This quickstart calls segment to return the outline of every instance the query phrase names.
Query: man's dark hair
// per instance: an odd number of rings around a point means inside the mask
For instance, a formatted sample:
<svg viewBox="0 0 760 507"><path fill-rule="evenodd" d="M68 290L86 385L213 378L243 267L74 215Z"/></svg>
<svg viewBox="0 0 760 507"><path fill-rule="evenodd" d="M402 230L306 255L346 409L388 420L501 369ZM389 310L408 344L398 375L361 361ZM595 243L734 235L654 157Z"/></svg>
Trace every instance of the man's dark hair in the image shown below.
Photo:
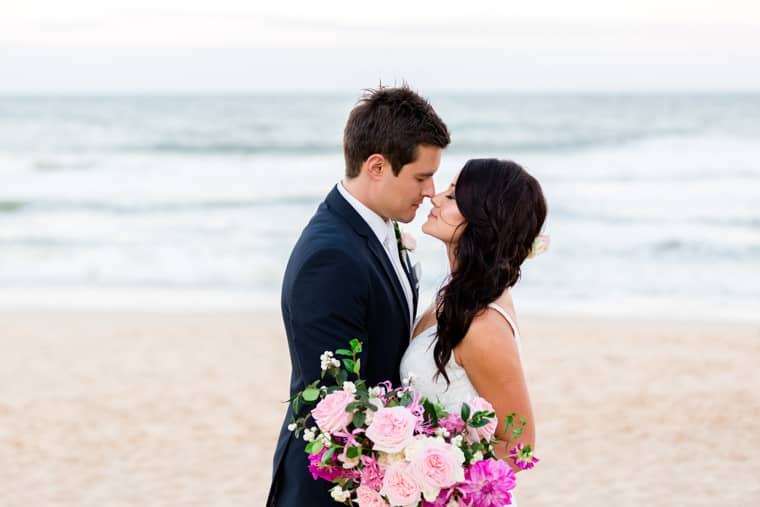
<svg viewBox="0 0 760 507"><path fill-rule="evenodd" d="M390 162L394 175L398 175L404 165L414 162L418 156L418 146L422 144L445 148L450 142L450 135L445 124L436 113L428 101L404 84L399 87L383 87L367 90L350 114L345 127L343 143L347 178L353 178L359 175L362 163L373 154L380 153Z"/></svg>

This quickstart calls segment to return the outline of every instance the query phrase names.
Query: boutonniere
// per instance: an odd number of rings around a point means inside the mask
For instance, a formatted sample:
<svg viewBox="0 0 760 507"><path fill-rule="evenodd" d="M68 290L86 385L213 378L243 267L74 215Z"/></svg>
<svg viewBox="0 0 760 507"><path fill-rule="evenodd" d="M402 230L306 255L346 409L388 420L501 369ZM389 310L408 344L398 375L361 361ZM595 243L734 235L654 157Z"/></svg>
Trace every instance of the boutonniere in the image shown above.
<svg viewBox="0 0 760 507"><path fill-rule="evenodd" d="M399 251L401 252L405 251L412 252L416 249L417 243L416 238L411 234L407 232L401 230L397 222L394 222L394 228L396 236Z"/></svg>

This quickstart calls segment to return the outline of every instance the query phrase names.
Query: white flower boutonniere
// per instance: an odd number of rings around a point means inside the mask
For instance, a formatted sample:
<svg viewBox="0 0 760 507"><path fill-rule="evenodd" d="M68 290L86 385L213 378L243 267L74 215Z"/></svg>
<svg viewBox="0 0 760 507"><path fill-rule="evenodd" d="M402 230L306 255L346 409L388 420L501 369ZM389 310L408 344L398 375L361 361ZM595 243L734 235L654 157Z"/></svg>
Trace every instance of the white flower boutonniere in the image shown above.
<svg viewBox="0 0 760 507"><path fill-rule="evenodd" d="M400 253L404 251L412 252L416 249L417 243L416 238L409 233L401 230L397 222L394 222L394 228L397 241L398 248Z"/></svg>
<svg viewBox="0 0 760 507"><path fill-rule="evenodd" d="M401 243L402 249L412 252L414 252L417 246L417 241L415 237L411 234L407 232L402 232L401 237Z"/></svg>

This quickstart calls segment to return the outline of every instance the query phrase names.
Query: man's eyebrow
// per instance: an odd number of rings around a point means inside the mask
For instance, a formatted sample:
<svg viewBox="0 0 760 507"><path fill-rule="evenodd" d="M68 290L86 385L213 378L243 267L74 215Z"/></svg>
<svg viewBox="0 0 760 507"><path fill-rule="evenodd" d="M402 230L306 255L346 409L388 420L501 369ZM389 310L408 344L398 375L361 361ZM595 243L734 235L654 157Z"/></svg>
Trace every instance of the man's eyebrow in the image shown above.
<svg viewBox="0 0 760 507"><path fill-rule="evenodd" d="M416 175L419 177L430 177L434 176L435 172L424 172L426 173L420 173Z"/></svg>

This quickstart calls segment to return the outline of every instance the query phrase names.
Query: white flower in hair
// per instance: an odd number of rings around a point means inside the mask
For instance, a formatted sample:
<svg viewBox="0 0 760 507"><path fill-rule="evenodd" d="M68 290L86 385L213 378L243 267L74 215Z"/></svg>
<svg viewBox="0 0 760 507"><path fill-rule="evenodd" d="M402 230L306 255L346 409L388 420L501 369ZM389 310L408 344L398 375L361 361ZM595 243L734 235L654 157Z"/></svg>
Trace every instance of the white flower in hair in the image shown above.
<svg viewBox="0 0 760 507"><path fill-rule="evenodd" d="M532 258L537 256L545 252L549 249L550 243L550 236L546 234L539 234L534 240L530 251L527 258Z"/></svg>

